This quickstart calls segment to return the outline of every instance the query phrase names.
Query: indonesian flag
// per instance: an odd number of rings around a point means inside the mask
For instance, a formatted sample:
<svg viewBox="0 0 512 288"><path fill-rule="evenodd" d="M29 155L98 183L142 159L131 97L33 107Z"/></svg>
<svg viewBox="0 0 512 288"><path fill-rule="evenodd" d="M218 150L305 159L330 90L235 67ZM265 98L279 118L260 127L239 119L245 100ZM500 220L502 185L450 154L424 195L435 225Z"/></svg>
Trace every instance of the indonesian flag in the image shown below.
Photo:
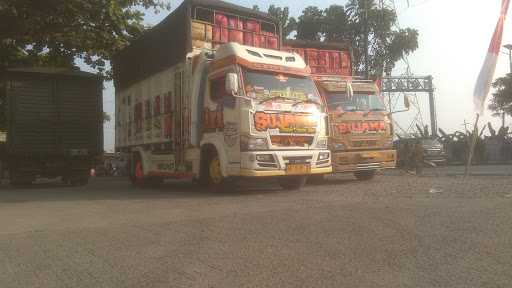
<svg viewBox="0 0 512 288"><path fill-rule="evenodd" d="M497 24L484 64L480 72L474 91L474 100L475 109L478 113L483 114L485 101L489 93L494 75L498 57L501 47L504 24L510 1L511 0L502 0L501 11L500 17Z"/></svg>

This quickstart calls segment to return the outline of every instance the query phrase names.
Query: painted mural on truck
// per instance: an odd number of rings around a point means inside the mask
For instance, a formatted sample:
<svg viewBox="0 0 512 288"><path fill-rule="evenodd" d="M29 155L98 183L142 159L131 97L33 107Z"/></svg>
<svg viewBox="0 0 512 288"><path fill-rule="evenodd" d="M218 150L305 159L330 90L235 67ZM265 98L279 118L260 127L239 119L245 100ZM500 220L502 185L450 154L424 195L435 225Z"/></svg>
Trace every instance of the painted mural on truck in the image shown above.
<svg viewBox="0 0 512 288"><path fill-rule="evenodd" d="M254 115L254 121L256 130L261 132L268 131L273 131L277 130L281 133L312 134L316 133L318 122L316 118L312 115L305 114L283 113L276 113L256 112Z"/></svg>
<svg viewBox="0 0 512 288"><path fill-rule="evenodd" d="M351 122L345 122L337 123L333 124L338 134L348 134L353 133L357 134L370 133L385 133L387 130L387 124L383 121L353 121Z"/></svg>

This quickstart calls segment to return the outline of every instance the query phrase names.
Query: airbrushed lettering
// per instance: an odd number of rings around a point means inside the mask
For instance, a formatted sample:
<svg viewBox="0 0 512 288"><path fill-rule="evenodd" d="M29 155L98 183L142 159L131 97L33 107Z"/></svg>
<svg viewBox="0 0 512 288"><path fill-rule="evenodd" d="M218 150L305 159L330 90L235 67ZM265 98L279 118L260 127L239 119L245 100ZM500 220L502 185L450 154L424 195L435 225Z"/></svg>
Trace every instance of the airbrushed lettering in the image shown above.
<svg viewBox="0 0 512 288"><path fill-rule="evenodd" d="M340 134L361 133L372 133L385 132L387 127L385 121L370 121L364 122L360 122L342 123L336 123L335 126L336 131Z"/></svg>
<svg viewBox="0 0 512 288"><path fill-rule="evenodd" d="M272 129L278 129L280 133L291 133L308 134L312 134L316 133L317 123L316 119L310 115L305 115L286 113L274 113L256 112L254 115L254 119L255 127L257 131L266 131Z"/></svg>

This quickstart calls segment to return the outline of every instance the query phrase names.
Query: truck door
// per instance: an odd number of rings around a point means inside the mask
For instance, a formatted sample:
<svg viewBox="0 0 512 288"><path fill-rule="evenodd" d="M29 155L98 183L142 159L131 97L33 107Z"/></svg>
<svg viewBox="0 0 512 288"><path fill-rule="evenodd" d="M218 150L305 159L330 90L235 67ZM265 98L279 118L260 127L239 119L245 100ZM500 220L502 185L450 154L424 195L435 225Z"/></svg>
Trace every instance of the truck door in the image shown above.
<svg viewBox="0 0 512 288"><path fill-rule="evenodd" d="M223 140L224 144L223 146L227 155L229 155L229 164L235 164L240 162L239 146L240 111L238 108L238 102L236 98L231 95L229 95L225 89L226 79L226 74L232 71L229 70L222 73L214 75L210 77L210 99L215 108L206 110L207 115L205 117L207 121L205 122L210 131L216 131Z"/></svg>

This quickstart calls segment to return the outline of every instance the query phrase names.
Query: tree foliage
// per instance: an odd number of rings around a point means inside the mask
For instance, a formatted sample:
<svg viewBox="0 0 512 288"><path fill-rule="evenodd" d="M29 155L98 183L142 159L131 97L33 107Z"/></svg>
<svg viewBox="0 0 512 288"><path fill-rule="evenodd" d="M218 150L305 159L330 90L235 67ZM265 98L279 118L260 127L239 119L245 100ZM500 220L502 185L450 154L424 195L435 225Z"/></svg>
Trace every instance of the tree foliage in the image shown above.
<svg viewBox="0 0 512 288"><path fill-rule="evenodd" d="M303 11L302 15L298 17L297 32L296 39L317 41L322 40L322 30L324 18L324 11L315 6L307 6Z"/></svg>
<svg viewBox="0 0 512 288"><path fill-rule="evenodd" d="M492 95L488 108L494 112L494 116L500 116L503 112L507 114L512 116L512 72L506 76L501 78L496 79L494 83L493 82L493 87L495 91Z"/></svg>
<svg viewBox="0 0 512 288"><path fill-rule="evenodd" d="M280 25L281 25L283 34L283 37L288 37L291 33L297 29L297 23L295 18L291 17L290 16L288 7L280 8L282 7L277 7L274 5L270 5L268 9L268 13L274 18L278 20Z"/></svg>
<svg viewBox="0 0 512 288"><path fill-rule="evenodd" d="M132 39L139 36L144 30L143 19L144 14L140 8L153 9L157 12L162 9L169 9L168 1L162 0L47 0L43 1L23 0L1 0L0 5L0 69L10 66L22 66L26 65L71 67L75 67L75 60L79 58L92 67L103 73L107 68L106 63L114 53L124 47Z"/></svg>
<svg viewBox="0 0 512 288"><path fill-rule="evenodd" d="M323 10L313 6L306 7L297 20L291 18L287 21L280 19L282 23L297 23L290 26L285 35L289 35L294 31L289 29L295 28L295 38L304 40L340 42L348 41L353 49L354 61L353 65L356 73L362 75L368 71L369 76L381 76L385 74L390 74L396 63L413 52L418 48L418 40L419 34L417 30L409 28L397 29L397 16L396 11L388 7L382 7L374 0L350 0L345 6L339 5L333 5Z"/></svg>

